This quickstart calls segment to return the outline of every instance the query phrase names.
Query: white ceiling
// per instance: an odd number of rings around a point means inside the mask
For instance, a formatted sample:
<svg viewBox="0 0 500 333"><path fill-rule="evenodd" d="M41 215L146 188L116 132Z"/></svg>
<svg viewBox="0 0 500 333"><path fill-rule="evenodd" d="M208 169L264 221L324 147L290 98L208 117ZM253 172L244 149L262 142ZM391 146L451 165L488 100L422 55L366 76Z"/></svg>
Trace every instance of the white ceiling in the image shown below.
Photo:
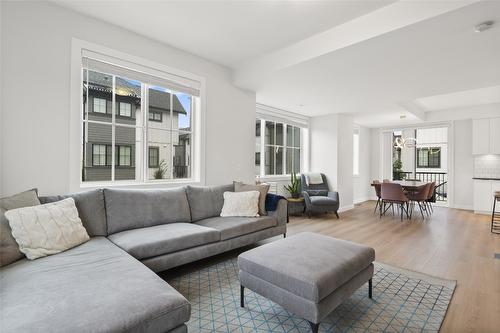
<svg viewBox="0 0 500 333"><path fill-rule="evenodd" d="M436 111L455 108L478 105L481 104L489 104L500 103L500 85L494 86L457 92L420 98L415 101L427 111Z"/></svg>
<svg viewBox="0 0 500 333"><path fill-rule="evenodd" d="M455 0L445 1L288 1L133 1L129 2L101 1L97 4L90 1L60 1L55 1L66 7L109 22L232 68L235 74L235 82L242 87L256 91L257 102L302 114L312 116L334 113L351 113L358 124L374 127L423 121L427 112L483 104L494 103L500 82L500 1ZM492 29L481 33L475 33L472 26L487 20L493 20L497 23Z"/></svg>
<svg viewBox="0 0 500 333"><path fill-rule="evenodd" d="M187 51L226 66L233 67L247 60L298 41L372 11L395 1L233 1L82 1L54 0L60 5L105 21Z"/></svg>

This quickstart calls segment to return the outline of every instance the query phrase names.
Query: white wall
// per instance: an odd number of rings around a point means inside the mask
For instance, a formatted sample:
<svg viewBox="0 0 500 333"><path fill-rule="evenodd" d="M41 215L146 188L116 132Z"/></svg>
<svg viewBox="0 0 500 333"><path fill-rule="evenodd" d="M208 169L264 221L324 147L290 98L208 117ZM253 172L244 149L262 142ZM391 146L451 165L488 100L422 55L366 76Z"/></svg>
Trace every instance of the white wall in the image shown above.
<svg viewBox="0 0 500 333"><path fill-rule="evenodd" d="M473 197L472 193L473 185L473 168L474 162L472 152L472 119L466 120L458 120L453 122L453 143L452 147L454 156L453 169L454 174L453 177L454 182L453 185L453 194L451 206L456 208L469 209L473 209Z"/></svg>
<svg viewBox="0 0 500 333"><path fill-rule="evenodd" d="M359 154L360 152L359 161L359 175L354 177L353 178L353 203L359 203L368 200L372 195L373 190L370 185L371 181L371 152L372 146L371 142L372 138L370 129L365 127L359 126L360 147Z"/></svg>
<svg viewBox="0 0 500 333"><path fill-rule="evenodd" d="M1 2L2 58L2 97L3 120L1 130L1 144L3 148L1 159L3 194L9 194L38 186L41 195L69 192L69 129L70 91L70 57L72 37L88 41L205 77L207 90L205 180L207 184L222 184L237 179L249 182L254 181L254 142L255 94L234 87L231 83L231 77L228 69L203 59L128 31L48 3L36 2Z"/></svg>
<svg viewBox="0 0 500 333"><path fill-rule="evenodd" d="M340 210L350 209L353 205L353 177L352 172L353 154L353 120L351 116L337 114L310 118L310 171L324 173L328 179L330 189L338 191L340 198Z"/></svg>

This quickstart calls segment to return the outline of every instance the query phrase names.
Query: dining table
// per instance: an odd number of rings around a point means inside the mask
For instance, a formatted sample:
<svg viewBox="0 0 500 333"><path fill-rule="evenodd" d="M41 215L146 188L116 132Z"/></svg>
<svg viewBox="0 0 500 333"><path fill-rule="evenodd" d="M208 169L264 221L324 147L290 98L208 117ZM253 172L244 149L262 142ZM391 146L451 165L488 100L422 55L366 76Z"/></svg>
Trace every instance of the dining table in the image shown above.
<svg viewBox="0 0 500 333"><path fill-rule="evenodd" d="M405 191L410 192L417 192L420 187L424 186L430 182L417 181L411 180L396 180L390 182L393 183L400 184ZM371 186L375 186L383 183L371 183Z"/></svg>

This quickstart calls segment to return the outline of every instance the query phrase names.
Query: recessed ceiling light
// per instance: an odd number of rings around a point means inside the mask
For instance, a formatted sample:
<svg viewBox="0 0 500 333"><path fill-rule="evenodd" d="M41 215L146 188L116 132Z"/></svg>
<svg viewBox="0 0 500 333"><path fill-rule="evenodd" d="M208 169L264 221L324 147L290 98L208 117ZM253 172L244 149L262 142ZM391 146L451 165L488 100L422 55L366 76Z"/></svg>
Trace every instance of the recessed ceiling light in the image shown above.
<svg viewBox="0 0 500 333"><path fill-rule="evenodd" d="M406 115L405 114L401 114L400 117L400 119L405 119L406 117Z"/></svg>
<svg viewBox="0 0 500 333"><path fill-rule="evenodd" d="M485 21L475 26L474 29L475 32L482 32L489 29L494 25L494 21Z"/></svg>
<svg viewBox="0 0 500 333"><path fill-rule="evenodd" d="M300 107L304 107L306 105L302 104L297 105Z"/></svg>

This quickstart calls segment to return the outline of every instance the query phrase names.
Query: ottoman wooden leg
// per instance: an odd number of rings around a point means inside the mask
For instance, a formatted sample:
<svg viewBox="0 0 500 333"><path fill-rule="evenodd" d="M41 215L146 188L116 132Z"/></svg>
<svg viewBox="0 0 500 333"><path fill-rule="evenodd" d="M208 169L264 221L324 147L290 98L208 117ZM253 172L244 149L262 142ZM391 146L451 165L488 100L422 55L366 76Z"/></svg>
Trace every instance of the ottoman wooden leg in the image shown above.
<svg viewBox="0 0 500 333"><path fill-rule="evenodd" d="M317 333L319 329L319 323L313 323L309 321L310 326L313 333Z"/></svg>
<svg viewBox="0 0 500 333"><path fill-rule="evenodd" d="M372 279L369 279L368 283L369 291L369 297L371 300L372 296Z"/></svg>
<svg viewBox="0 0 500 333"><path fill-rule="evenodd" d="M244 305L244 286L240 285L240 305L243 309Z"/></svg>

